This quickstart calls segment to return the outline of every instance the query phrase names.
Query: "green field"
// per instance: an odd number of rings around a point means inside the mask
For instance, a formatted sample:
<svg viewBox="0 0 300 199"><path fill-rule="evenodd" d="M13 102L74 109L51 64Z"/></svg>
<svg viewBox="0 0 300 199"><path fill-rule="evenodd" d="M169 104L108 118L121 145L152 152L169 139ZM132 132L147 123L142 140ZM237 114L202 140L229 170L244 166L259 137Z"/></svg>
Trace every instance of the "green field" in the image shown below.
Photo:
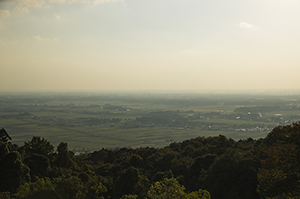
<svg viewBox="0 0 300 199"><path fill-rule="evenodd" d="M163 147L167 145L171 142L181 141L200 136L216 136L221 134L236 140L251 137L255 139L265 137L269 131L276 126L290 120L286 119L292 115L294 119L299 113L299 109L290 110L283 106L282 111L276 111L263 113L264 118L251 118L246 114L238 114L234 112L236 107L240 107L242 103L255 103L255 100L243 99L238 99L231 97L214 99L200 98L197 106L198 100L181 98L176 95L176 99L160 97L156 98L150 95L143 98L123 96L84 96L69 95L71 96L60 95L56 96L44 95L31 96L13 95L9 97L0 95L0 128L5 128L12 138L12 142L20 145L29 140L34 136L39 136L47 139L56 146L61 142L67 142L71 150L78 151L91 151L103 148L131 147L135 148L148 146L153 147ZM177 124L170 123L170 121L160 125L160 121L151 122L151 112L160 112L163 114L168 111L167 119L179 117L186 122L184 124L176 119ZM143 118L145 115L148 122L139 123L135 118ZM279 105L283 99L279 98L273 102ZM276 114L282 114L282 118L273 117ZM112 118L117 118L119 122L112 122ZM237 100L236 104L232 103L232 99ZM291 102L298 106L293 98ZM235 116L241 116L241 119L236 119ZM190 119L194 114L196 118ZM285 100L284 104L290 103ZM265 104L270 104L267 100ZM161 121L166 118L160 118Z"/></svg>
<svg viewBox="0 0 300 199"><path fill-rule="evenodd" d="M76 151L85 150L98 150L102 148L131 147L135 148L148 146L155 147L163 147L174 141L181 141L200 136L216 136L220 134L236 139L242 139L250 137L255 138L261 138L266 136L266 132L247 132L225 131L219 131L195 129L186 129L178 130L173 128L165 127L144 128L130 129L120 129L102 126L82 127L64 128L44 127L31 123L27 123L23 121L7 120L0 120L0 126L6 126L6 129L12 137L14 143L21 145L24 142L29 140L34 136L38 136L46 138L55 145L57 145L61 142L68 142L69 148Z"/></svg>
<svg viewBox="0 0 300 199"><path fill-rule="evenodd" d="M261 138L266 136L266 132L240 132L232 131L210 130L203 130L198 128L192 129L177 129L170 127L153 127L125 129L111 127L108 125L96 125L90 126L68 127L46 126L38 126L42 122L29 119L0 119L0 126L6 129L12 137L14 143L21 145L26 141L30 140L34 136L38 136L46 138L55 145L57 145L61 142L68 142L69 148L77 151L88 150L98 150L102 148L131 147L135 148L148 146L155 147L163 147L174 141L181 141L200 136L216 136L220 134L236 139L243 139L248 137L257 138ZM40 112L33 115L40 117L47 116L66 119L71 118L90 117L90 115L83 114L61 113L61 114L50 112ZM225 124L227 123L239 125L248 124L250 123L247 121L217 119L211 119L207 120L199 120L199 122L210 124ZM134 114L130 113L119 118L135 119ZM265 123L253 121L252 124L260 125ZM103 118L103 116L92 116L96 118Z"/></svg>

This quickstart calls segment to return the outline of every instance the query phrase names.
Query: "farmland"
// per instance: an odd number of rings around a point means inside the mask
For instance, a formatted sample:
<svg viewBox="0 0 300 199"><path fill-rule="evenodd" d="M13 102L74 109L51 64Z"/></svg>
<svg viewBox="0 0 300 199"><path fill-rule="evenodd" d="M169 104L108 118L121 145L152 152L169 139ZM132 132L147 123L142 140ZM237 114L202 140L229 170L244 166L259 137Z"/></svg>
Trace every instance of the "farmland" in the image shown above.
<svg viewBox="0 0 300 199"><path fill-rule="evenodd" d="M115 93L106 92L102 93L0 93L0 128L5 128L12 138L13 143L21 145L36 135L47 139L56 146L61 142L67 142L71 150L78 152L98 150L102 148L139 147L163 147L172 142L182 141L191 138L201 136L213 136L221 134L236 140L251 137L255 139L265 137L270 130L278 125L285 125L300 120L300 95L294 95L216 94L176 93Z"/></svg>

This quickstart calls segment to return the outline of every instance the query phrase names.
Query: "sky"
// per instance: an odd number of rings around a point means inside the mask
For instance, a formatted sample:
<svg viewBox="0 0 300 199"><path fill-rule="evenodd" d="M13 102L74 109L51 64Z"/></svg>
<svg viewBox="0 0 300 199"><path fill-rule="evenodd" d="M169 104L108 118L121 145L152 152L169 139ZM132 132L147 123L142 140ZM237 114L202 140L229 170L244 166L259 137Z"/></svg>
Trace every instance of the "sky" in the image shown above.
<svg viewBox="0 0 300 199"><path fill-rule="evenodd" d="M0 0L0 91L86 91L109 90L161 90L254 89L300 89L300 0L295 0Z"/></svg>

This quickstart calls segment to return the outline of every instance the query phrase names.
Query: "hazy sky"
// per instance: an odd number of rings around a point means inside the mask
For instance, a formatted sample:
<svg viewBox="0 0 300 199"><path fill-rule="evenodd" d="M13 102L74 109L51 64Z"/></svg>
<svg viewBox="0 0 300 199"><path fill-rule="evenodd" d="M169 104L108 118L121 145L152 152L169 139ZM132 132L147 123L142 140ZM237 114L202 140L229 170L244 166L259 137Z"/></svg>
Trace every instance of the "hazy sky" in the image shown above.
<svg viewBox="0 0 300 199"><path fill-rule="evenodd" d="M103 90L109 89L122 90L189 89L300 89L300 0L294 0L0 0L0 91L68 90Z"/></svg>

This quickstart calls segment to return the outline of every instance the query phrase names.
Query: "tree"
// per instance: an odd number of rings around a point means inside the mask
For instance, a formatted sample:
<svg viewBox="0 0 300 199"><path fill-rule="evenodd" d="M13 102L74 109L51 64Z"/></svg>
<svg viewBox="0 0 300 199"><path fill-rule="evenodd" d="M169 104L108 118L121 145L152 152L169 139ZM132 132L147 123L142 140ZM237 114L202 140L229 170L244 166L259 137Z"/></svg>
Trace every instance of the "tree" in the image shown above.
<svg viewBox="0 0 300 199"><path fill-rule="evenodd" d="M0 191L8 191L12 193L14 193L20 185L30 181L29 168L24 164L23 164L21 155L17 151L13 151L13 152L6 154L0 161Z"/></svg>
<svg viewBox="0 0 300 199"><path fill-rule="evenodd" d="M39 198L48 199L59 199L59 197L55 191L55 186L51 181L49 178L39 178L36 182L32 183L26 183L20 186L17 193L15 195L16 199L41 199Z"/></svg>
<svg viewBox="0 0 300 199"><path fill-rule="evenodd" d="M1 193L0 191L0 198L3 199L11 199L10 194L10 192L3 192Z"/></svg>
<svg viewBox="0 0 300 199"><path fill-rule="evenodd" d="M257 180L257 163L258 161L252 153L247 153L243 154L235 151L230 151L217 158L207 171L202 173L200 176L200 186L203 187L209 191L213 198L233 199L236 198L250 199L259 198L259 196L256 192Z"/></svg>
<svg viewBox="0 0 300 199"><path fill-rule="evenodd" d="M209 199L211 198L210 193L206 190L198 189L200 190L192 192L188 194L187 195L187 199Z"/></svg>
<svg viewBox="0 0 300 199"><path fill-rule="evenodd" d="M89 186L91 187L89 193L87 194L87 198L95 198L104 199L103 195L105 192L106 194L108 190L107 189L100 181L99 183L95 183L93 186Z"/></svg>
<svg viewBox="0 0 300 199"><path fill-rule="evenodd" d="M12 140L12 139L8 134L4 128L3 127L0 131L0 141L7 142L10 140Z"/></svg>
<svg viewBox="0 0 300 199"><path fill-rule="evenodd" d="M206 170L212 165L214 161L218 156L214 154L206 154L204 155L199 157L195 159L194 163L192 164L190 168L190 172L192 176L199 176L202 170L202 169Z"/></svg>
<svg viewBox="0 0 300 199"><path fill-rule="evenodd" d="M135 154L133 155L129 158L129 163L131 166L139 168L139 167L143 167L143 158L140 156Z"/></svg>
<svg viewBox="0 0 300 199"><path fill-rule="evenodd" d="M180 185L176 179L174 178L169 179L165 178L164 180L155 182L152 186L151 184L150 190L148 191L147 198L150 199L162 199L167 198L180 199L185 197L186 195L185 191L184 193L185 187Z"/></svg>
<svg viewBox="0 0 300 199"><path fill-rule="evenodd" d="M25 142L24 145L25 152L28 154L34 154L32 153L40 154L45 156L49 156L53 151L54 150L54 146L47 140L43 138L36 136L34 136L31 141Z"/></svg>
<svg viewBox="0 0 300 199"><path fill-rule="evenodd" d="M136 195L124 195L120 198L123 199L135 199L139 197Z"/></svg>
<svg viewBox="0 0 300 199"><path fill-rule="evenodd" d="M119 191L119 195L121 196L125 194L133 194L136 188L137 183L139 182L140 174L138 169L131 166L124 170L123 170L119 177L117 178L116 183L116 187Z"/></svg>
<svg viewBox="0 0 300 199"><path fill-rule="evenodd" d="M42 177L46 176L46 175L50 169L50 164L49 160L46 156L38 154L32 154L24 158L24 162L30 169L31 179L34 179L35 176Z"/></svg>
<svg viewBox="0 0 300 199"><path fill-rule="evenodd" d="M209 154L208 152L208 154L195 158L194 163L191 165L189 174L186 186L190 190L194 190L199 186L198 181L199 183L199 176L200 176L202 172L204 172L209 169L209 168L213 163L218 156L214 154Z"/></svg>
<svg viewBox="0 0 300 199"><path fill-rule="evenodd" d="M62 177L56 178L53 180L56 186L55 187L55 192L61 197L59 198L74 199L84 199L87 192L87 190L82 182L79 178L75 176L68 177L70 178Z"/></svg>
<svg viewBox="0 0 300 199"><path fill-rule="evenodd" d="M10 151L7 143L2 141L0 141L0 162L2 158L9 153L10 153Z"/></svg>
<svg viewBox="0 0 300 199"><path fill-rule="evenodd" d="M68 150L68 144L64 142L61 142L58 146L57 148L58 154L56 159L55 164L57 167L68 168L73 168L77 165L76 164L74 160L74 152Z"/></svg>
<svg viewBox="0 0 300 199"><path fill-rule="evenodd" d="M150 199L170 199L168 198L177 199L210 199L210 195L208 191L204 190L199 190L195 192L192 192L188 194L184 192L185 188L184 186L180 185L178 181L174 178L169 179L165 178L164 180L155 182L153 185L151 185L150 189L147 194L147 198Z"/></svg>
<svg viewBox="0 0 300 199"><path fill-rule="evenodd" d="M64 198L65 199L81 199L85 198L86 191L83 185L83 184L78 177L72 176L68 178L64 177L56 178L52 180L48 178L37 178L39 179L35 182L31 183L26 183L20 186L17 193L15 194L16 198L17 199L58 199Z"/></svg>
<svg viewBox="0 0 300 199"><path fill-rule="evenodd" d="M267 136L264 141L265 147L261 149L265 154L261 160L262 167L258 170L258 182L259 180L258 190L259 194L263 197L272 197L291 198L300 196L300 129L300 121L291 125L281 126L274 128Z"/></svg>

